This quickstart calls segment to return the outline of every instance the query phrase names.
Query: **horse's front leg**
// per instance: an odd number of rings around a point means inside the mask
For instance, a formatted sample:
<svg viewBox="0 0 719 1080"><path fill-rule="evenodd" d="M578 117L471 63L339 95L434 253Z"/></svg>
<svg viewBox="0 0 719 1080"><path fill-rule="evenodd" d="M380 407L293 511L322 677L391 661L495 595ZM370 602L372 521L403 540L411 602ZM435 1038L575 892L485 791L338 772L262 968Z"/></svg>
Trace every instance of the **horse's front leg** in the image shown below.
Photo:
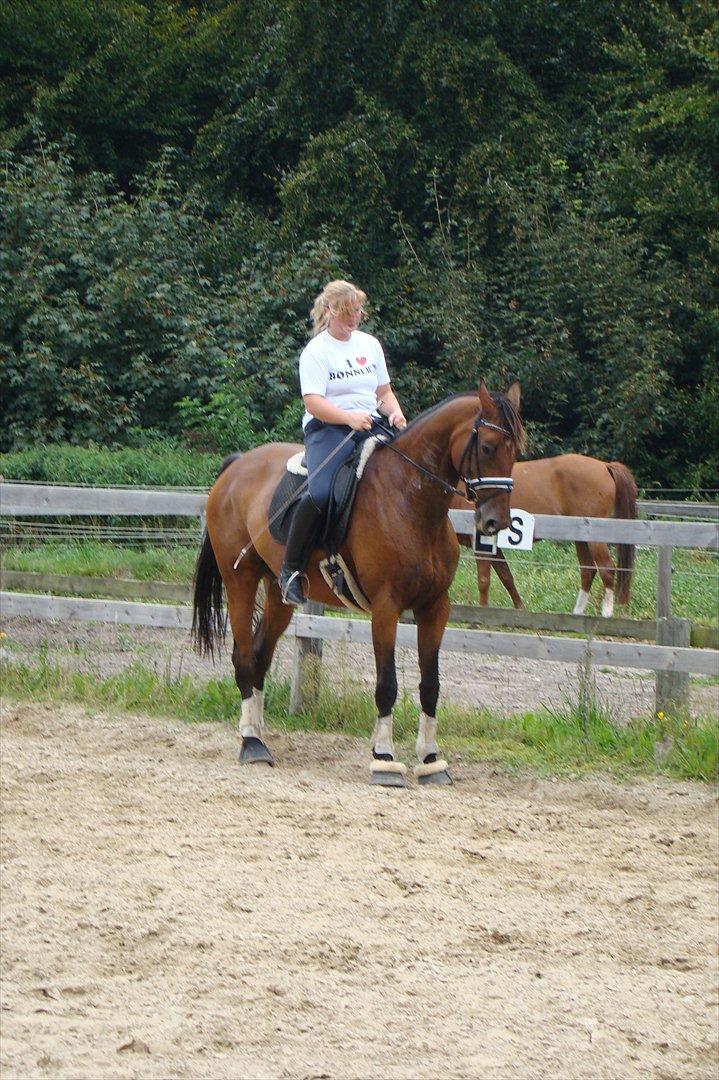
<svg viewBox="0 0 719 1080"><path fill-rule="evenodd" d="M259 575L254 575L249 565L247 569L231 578L225 578L228 610L233 636L232 660L235 673L235 681L242 698L239 726L241 742L239 759L242 764L266 763L270 765L274 764L272 756L264 741L263 724L263 702L262 680L259 687L255 686L252 640L252 622Z"/></svg>
<svg viewBox="0 0 719 1080"><path fill-rule="evenodd" d="M420 717L416 747L419 762L414 771L419 784L448 784L452 782L446 761L441 757L436 739L437 727L436 710L440 687L439 672L439 649L449 614L449 597L446 593L428 607L414 611L417 630L418 654L421 678L419 690L422 712Z"/></svg>
<svg viewBox="0 0 719 1080"><path fill-rule="evenodd" d="M372 603L372 633L377 677L375 699L378 714L372 737L371 783L383 786L406 787L406 766L396 759L393 741L393 723L392 710L396 700L398 688L395 661L396 630L400 612L395 604L388 600Z"/></svg>

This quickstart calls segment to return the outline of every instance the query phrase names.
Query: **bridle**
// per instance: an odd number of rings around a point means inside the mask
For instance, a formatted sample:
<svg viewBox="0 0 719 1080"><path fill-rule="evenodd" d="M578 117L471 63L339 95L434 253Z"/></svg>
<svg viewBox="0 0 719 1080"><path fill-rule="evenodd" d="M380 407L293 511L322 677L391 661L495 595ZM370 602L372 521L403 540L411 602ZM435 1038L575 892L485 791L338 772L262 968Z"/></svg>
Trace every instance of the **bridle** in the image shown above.
<svg viewBox="0 0 719 1080"><path fill-rule="evenodd" d="M511 433L504 428L483 419L481 414L476 417L469 437L461 458L458 471L467 491L466 499L477 504L480 492L489 489L495 489L508 493L513 490L514 483L512 477L490 477L484 478L480 476L479 449L479 429L483 427L497 431L511 439ZM473 452L477 476L471 479L462 472L466 461L471 465Z"/></svg>
<svg viewBox="0 0 719 1080"><path fill-rule="evenodd" d="M499 432L509 438L513 438L512 433L500 426L485 420L480 413L476 418L461 458L458 470L460 478L465 486L466 492L448 483L409 457L396 447L391 440L386 446L429 479L441 486L449 494L454 494L473 502L477 505L480 491L495 489L505 492L511 492L514 486L512 477L490 477L484 478L480 476L479 451L479 428L485 427ZM462 472L467 460L470 467L473 453L476 466L476 477L469 477ZM375 418L375 423L394 438L394 432Z"/></svg>

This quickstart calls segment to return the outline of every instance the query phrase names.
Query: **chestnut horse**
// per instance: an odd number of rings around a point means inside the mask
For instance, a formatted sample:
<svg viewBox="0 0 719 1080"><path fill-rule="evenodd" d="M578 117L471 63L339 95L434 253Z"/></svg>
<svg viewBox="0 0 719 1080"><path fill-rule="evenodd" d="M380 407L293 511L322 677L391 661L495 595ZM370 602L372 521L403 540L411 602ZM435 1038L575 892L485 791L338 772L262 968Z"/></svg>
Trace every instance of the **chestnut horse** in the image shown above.
<svg viewBox="0 0 719 1080"><path fill-rule="evenodd" d="M512 499L513 506L535 514L570 516L636 518L637 485L630 470L621 462L608 462L577 454L567 454L551 458L517 462L513 471L514 489ZM602 615L609 618L613 613L615 583L617 601L621 604L629 603L634 562L635 547L629 544L617 544L617 568L612 560L607 544L599 541L575 541L582 585L574 609L574 614L584 614L593 580L598 569L603 584ZM490 567L494 568L513 601L515 608L522 609L523 605L504 554L499 548L496 555L477 557L477 571L480 605L485 607L488 602ZM457 498L451 507L466 509L469 503Z"/></svg>
<svg viewBox="0 0 719 1080"><path fill-rule="evenodd" d="M440 687L438 654L449 611L448 590L458 564L459 544L447 514L460 479L475 494L475 518L481 531L492 535L509 524L511 470L525 438L519 414L519 383L513 383L506 395L491 394L481 381L478 390L456 394L420 415L388 445L379 446L367 461L340 553L370 604L376 671L375 701L378 715L372 739L371 781L389 786L405 786L406 767L396 760L392 734L392 710L398 693L395 662L396 629L401 613L408 608L414 612L421 677L419 692L422 713L416 747L420 763L414 772L422 783L451 782L436 742L436 707ZM227 460L210 492L206 507L206 532L195 570L193 633L198 649L209 654L224 639L223 582L234 643L232 658L236 682L241 695L241 762L274 762L263 740L263 687L276 644L292 618L293 609L282 602L277 582L284 550L267 529L269 504L290 459L300 447L289 444L268 444ZM308 598L331 606L342 606L319 572L320 549L316 549L307 564ZM264 581L264 611L253 631L253 614L260 581Z"/></svg>

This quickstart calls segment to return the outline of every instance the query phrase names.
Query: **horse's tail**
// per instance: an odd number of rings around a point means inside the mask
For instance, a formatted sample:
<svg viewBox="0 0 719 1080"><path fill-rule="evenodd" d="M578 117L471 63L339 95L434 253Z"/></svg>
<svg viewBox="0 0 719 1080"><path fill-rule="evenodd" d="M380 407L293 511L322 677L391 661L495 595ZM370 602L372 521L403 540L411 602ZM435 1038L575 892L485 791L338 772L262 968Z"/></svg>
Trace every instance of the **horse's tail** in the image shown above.
<svg viewBox="0 0 719 1080"><path fill-rule="evenodd" d="M203 656L214 656L215 648L219 648L223 643L226 629L226 621L223 609L223 583L209 534L206 529L195 567L194 579L192 639L196 649ZM241 455L235 452L224 460L219 471L218 476Z"/></svg>
<svg viewBox="0 0 719 1080"><path fill-rule="evenodd" d="M200 551L197 559L194 576L193 619L191 632L194 645L201 656L214 656L215 648L219 648L224 639L226 625L223 608L222 579L208 532L205 531Z"/></svg>
<svg viewBox="0 0 719 1080"><path fill-rule="evenodd" d="M637 515L637 485L633 475L627 466L619 462L609 462L607 467L615 482L615 494L614 517L625 519L635 519ZM617 602L624 604L629 602L631 591L631 584L635 561L635 545L622 543L617 545L617 581L616 594Z"/></svg>

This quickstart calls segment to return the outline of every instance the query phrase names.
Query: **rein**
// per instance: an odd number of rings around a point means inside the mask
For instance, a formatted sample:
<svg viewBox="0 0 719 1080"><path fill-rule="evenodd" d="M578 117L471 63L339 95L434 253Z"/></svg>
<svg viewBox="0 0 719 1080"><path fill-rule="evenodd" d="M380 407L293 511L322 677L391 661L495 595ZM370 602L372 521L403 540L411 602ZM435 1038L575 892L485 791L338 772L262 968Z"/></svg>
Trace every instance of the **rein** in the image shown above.
<svg viewBox="0 0 719 1080"><path fill-rule="evenodd" d="M479 474L480 469L479 462L478 437L479 428L484 427L497 431L511 439L511 433L504 428L485 420L480 415L476 418L460 461L459 474L466 488L464 492L445 481L409 457L393 445L395 433L375 416L374 424L391 437L386 446L430 480L442 487L445 493L456 495L477 503L479 490L494 489L509 492L513 491L513 481L511 477L494 477L482 478ZM268 531L273 521L278 518L308 485L309 475L268 521L260 531L259 536ZM356 433L351 429L348 434L335 449L331 451L314 472L320 471L342 448ZM472 479L461 472L466 460L470 459L474 449L478 476ZM255 544L251 540L240 552L233 565L233 569L237 569L241 560Z"/></svg>
<svg viewBox="0 0 719 1080"><path fill-rule="evenodd" d="M480 427L486 427L499 432L512 439L511 433L500 426L487 421L480 416L476 420L462 455L458 471L461 479L465 485L466 493L445 481L409 457L396 447L392 441L385 445L430 480L441 486L447 494L454 494L476 503L479 491L491 488L512 492L514 483L511 477L493 477L483 478L479 476L478 432ZM474 450L477 464L477 477L469 478L461 472L466 460L471 458L472 450ZM375 423L385 431L395 437L390 428L375 419Z"/></svg>

